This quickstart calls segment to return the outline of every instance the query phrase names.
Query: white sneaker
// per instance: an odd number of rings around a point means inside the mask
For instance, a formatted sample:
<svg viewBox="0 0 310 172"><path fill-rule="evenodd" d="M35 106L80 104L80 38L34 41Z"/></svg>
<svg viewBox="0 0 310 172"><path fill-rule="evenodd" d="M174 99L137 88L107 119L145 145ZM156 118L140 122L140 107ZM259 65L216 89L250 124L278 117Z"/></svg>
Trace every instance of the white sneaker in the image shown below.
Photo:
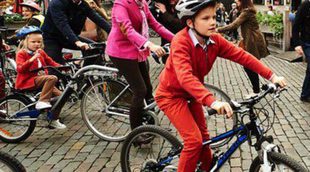
<svg viewBox="0 0 310 172"><path fill-rule="evenodd" d="M49 126L54 128L57 129L65 129L66 127L66 125L62 124L59 120L59 119L55 120L52 120L49 125Z"/></svg>
<svg viewBox="0 0 310 172"><path fill-rule="evenodd" d="M36 104L35 108L38 110L50 108L52 107L50 103L48 102L38 101Z"/></svg>

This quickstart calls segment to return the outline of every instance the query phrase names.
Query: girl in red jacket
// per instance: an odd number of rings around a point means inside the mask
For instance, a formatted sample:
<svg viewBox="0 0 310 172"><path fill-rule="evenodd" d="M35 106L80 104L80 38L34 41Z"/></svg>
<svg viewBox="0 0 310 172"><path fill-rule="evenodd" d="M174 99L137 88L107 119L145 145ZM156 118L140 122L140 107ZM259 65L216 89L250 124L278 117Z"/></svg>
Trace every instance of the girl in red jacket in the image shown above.
<svg viewBox="0 0 310 172"><path fill-rule="evenodd" d="M165 67L160 76L160 82L156 92L155 98L158 105L178 131L184 142L184 147L181 153L178 168L178 172L194 172L196 168L197 163L201 161L200 170L208 172L212 158L210 148L206 146L202 147L202 141L209 139L209 135L206 124L202 108L202 105L210 107L214 109L220 114L224 114L228 117L232 117L232 110L229 103L215 100L212 94L203 86L204 78L211 69L216 57L222 57L238 63L254 71L274 83L279 83L282 88L286 85L284 78L276 76L272 71L253 56L225 40L222 36L214 33L216 28L216 0L180 0L176 7L179 18L186 22L187 27L176 34L171 43L171 51Z"/></svg>
<svg viewBox="0 0 310 172"><path fill-rule="evenodd" d="M51 59L41 48L43 48L43 43L42 32L38 27L34 26L25 26L17 33L18 37L24 38L20 45L20 49L16 55L17 71L17 75L15 87L20 90L27 90L42 89L39 100L36 104L36 110L45 109L51 107L50 101L51 97L57 96L61 96L61 91L56 88L55 85L59 79L55 76L46 74L46 71L32 72L31 71L38 68L45 66L61 66ZM61 129L67 128L64 124L60 123L58 117L59 114L54 113L54 118L49 125L54 128Z"/></svg>

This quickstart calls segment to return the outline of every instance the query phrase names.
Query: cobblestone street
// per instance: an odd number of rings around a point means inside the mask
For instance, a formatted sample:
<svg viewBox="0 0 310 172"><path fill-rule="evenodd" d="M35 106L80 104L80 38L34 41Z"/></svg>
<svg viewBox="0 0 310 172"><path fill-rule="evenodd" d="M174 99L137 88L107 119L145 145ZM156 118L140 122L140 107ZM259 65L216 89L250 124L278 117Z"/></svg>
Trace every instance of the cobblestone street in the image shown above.
<svg viewBox="0 0 310 172"><path fill-rule="evenodd" d="M47 122L41 120L34 132L28 139L21 143L17 144L7 144L0 142L0 146L1 150L9 153L21 161L28 171L39 171L43 172L52 171L103 171L107 172L116 171L120 171L120 150L123 143L101 141L89 131L84 123L80 114L79 103L69 108L69 104L65 107L61 116L64 122L67 126L67 130L50 130L46 128ZM288 91L283 93L277 103L279 107L276 110L275 122L269 134L274 136L275 143L281 146L283 152L297 160L310 170L310 104L301 102L299 99L301 88L305 73L306 64L300 63L292 63L270 56L262 60L269 67L277 74L286 77L288 84ZM218 58L211 72L206 79L207 83L217 86L227 93L232 99L240 99L251 92L251 88L250 83L243 69L240 65ZM253 158L256 156L254 148L245 143L233 156L222 171L248 171ZM158 84L158 78L163 66L155 63L151 58L151 74L154 90ZM161 117L161 125L166 126L168 123L166 117ZM261 78L261 84L267 82ZM209 129L215 128L218 126L209 126Z"/></svg>

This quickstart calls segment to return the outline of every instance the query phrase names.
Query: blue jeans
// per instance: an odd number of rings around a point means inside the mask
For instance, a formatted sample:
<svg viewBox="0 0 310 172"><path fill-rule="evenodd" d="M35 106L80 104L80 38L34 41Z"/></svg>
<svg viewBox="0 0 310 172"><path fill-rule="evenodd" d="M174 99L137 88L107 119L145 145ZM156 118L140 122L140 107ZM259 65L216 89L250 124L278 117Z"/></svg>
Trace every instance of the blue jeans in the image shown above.
<svg viewBox="0 0 310 172"><path fill-rule="evenodd" d="M304 43L302 47L303 47L303 50L307 61L307 65L306 74L303 84L301 95L301 98L310 98L310 42L306 43Z"/></svg>

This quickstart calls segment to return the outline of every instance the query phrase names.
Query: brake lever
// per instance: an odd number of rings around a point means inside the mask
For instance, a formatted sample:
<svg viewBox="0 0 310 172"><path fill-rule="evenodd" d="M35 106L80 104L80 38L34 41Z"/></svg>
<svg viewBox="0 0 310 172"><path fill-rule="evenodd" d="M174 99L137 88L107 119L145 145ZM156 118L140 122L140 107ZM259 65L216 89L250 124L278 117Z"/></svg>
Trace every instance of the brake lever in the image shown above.
<svg viewBox="0 0 310 172"><path fill-rule="evenodd" d="M272 97L277 98L279 98L281 92L286 91L288 90L285 88L280 88L274 93L276 94Z"/></svg>

